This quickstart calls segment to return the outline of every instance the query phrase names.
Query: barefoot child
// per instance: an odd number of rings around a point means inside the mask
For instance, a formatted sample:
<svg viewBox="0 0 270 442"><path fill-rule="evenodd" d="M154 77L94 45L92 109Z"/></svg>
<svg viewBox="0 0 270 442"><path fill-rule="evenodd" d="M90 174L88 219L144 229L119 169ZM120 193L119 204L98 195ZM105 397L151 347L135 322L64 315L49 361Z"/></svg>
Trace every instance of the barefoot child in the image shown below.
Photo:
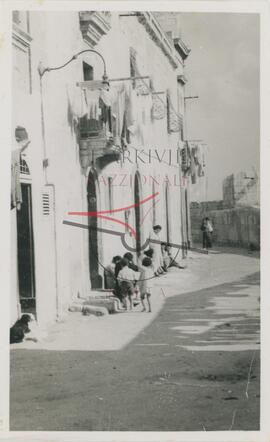
<svg viewBox="0 0 270 442"><path fill-rule="evenodd" d="M127 300L126 302L127 297L128 297L130 305L130 309L131 311L133 306L132 303L132 299L134 292L134 282L136 278L136 274L135 273L132 269L128 267L129 261L125 258L124 257L121 261L121 267L122 267L118 274L118 279L122 298L122 302L124 306L125 309L127 309Z"/></svg>
<svg viewBox="0 0 270 442"><path fill-rule="evenodd" d="M146 311L145 304L145 298L147 299L148 309L149 312L151 312L151 305L150 300L151 294L151 290L153 286L153 281L154 273L152 265L152 261L150 257L145 257L142 261L141 274L139 282L140 287L141 301L143 307L142 312Z"/></svg>

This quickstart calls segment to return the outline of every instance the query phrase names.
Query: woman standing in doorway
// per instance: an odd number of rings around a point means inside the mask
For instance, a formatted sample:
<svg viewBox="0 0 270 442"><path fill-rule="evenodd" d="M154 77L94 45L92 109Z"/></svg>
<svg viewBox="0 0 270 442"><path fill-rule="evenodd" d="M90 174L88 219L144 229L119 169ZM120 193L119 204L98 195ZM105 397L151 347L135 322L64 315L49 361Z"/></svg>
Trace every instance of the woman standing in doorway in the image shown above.
<svg viewBox="0 0 270 442"><path fill-rule="evenodd" d="M153 230L150 234L150 248L153 250L152 263L155 276L159 276L159 275L164 273L164 270L162 269L163 261L161 246L160 231L161 233L162 227L159 225L155 225L154 227L153 225Z"/></svg>

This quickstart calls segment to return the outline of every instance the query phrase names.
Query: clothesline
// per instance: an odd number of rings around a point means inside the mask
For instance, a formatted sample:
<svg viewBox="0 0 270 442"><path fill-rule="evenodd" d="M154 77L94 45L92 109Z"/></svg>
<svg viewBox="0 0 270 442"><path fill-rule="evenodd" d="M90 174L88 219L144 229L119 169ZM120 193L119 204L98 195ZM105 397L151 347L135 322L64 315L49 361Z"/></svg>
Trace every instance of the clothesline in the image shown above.
<svg viewBox="0 0 270 442"><path fill-rule="evenodd" d="M147 83L146 84L145 79L150 79L149 75L142 76L140 75L135 75L137 76L130 77L126 77L111 79L107 81L110 83L112 82L141 80L144 84L145 86L148 90L149 95L154 95L158 98L165 108L167 107L167 102L165 103L164 101L159 95L165 94L165 91L155 91L153 87L149 87ZM104 82L100 81L91 80L91 81L78 82L75 84L83 89L85 88L88 89L94 89L94 91L97 87L101 88ZM183 116L177 113L172 104L170 98L169 99L170 103L169 104L172 111L175 116L177 117L178 121L182 123L183 119ZM147 94L142 94L145 95Z"/></svg>

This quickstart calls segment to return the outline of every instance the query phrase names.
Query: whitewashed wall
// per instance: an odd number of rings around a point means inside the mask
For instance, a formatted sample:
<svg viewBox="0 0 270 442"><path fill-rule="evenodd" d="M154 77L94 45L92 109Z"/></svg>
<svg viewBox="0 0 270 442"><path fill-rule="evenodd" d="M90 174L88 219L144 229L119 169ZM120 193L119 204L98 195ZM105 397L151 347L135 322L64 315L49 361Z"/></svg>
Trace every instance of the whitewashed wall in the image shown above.
<svg viewBox="0 0 270 442"><path fill-rule="evenodd" d="M31 68L32 94L27 91L18 80L18 75L23 80L27 74L25 61L17 58L13 96L14 126L19 125L26 127L31 143L27 153L27 161L31 170L32 185L36 294L38 320L42 325L64 317L67 311L67 306L78 293L85 295L90 293L88 245L88 230L63 225L63 220L67 219L87 224L86 217L68 217L68 211L87 211L87 177L82 174L79 158L79 149L71 122L72 114L77 112L80 104L80 91L75 82L83 81L82 61L84 60L94 67L94 79L102 79L103 67L98 55L88 54L79 58L63 69L44 73L42 81L42 95L40 88L40 78L38 72L38 66L41 61L44 67L55 67L63 64L76 53L89 47L84 43L80 30L78 13L67 12L51 13L30 11L31 54ZM151 75L155 89L165 91L170 89L175 109L178 109L177 96L177 74L183 74L183 68L174 69L159 47L154 42L136 18L121 18L116 14L112 14L111 29L100 41L95 49L103 55L106 61L108 76L114 78L130 76L129 50L132 46L138 53L138 64L142 75ZM134 203L134 175L138 169L142 180L142 199L152 194L152 185L143 177L160 174L160 184L154 189L160 193L157 207L156 222L162 224L164 236L166 222L165 213L164 179L167 174L170 182L170 217L171 241L181 243L181 221L179 175L179 169L156 161L151 166L142 164L112 163L101 172L107 177L116 174L125 174L132 178L128 186L116 186L113 190L113 204L115 208L124 207ZM167 116L162 120L157 121L150 127L149 138L150 146L141 147L155 149L162 153L163 149L177 150L179 134L167 134ZM104 234L102 238L103 247L101 251L102 263L106 266L115 254L122 254L126 251L118 238ZM49 217L44 217L42 210L42 192L49 192L53 208ZM99 207L105 211L108 207L107 187L99 183ZM153 216L151 212L145 219L142 230L142 243L148 236L153 224ZM102 220L99 226L123 232L122 227L108 221ZM12 320L16 315L17 286L14 282L12 298ZM16 225L13 221L13 235L14 255L16 252ZM148 202L141 210L142 219L152 203ZM44 138L42 132L41 101L44 109ZM49 162L45 175L42 163L45 157ZM134 209L129 221L135 227ZM134 239L127 234L127 241L134 246ZM16 274L16 259L12 260L13 273ZM117 215L124 222L124 212ZM133 140L134 147L139 147L137 141Z"/></svg>

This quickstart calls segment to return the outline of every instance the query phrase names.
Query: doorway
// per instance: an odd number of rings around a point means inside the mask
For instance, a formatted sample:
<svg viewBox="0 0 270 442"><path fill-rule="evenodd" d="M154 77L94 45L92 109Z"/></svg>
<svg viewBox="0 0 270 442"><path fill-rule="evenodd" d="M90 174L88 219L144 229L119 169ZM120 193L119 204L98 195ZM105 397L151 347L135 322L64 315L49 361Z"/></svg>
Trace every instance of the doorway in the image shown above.
<svg viewBox="0 0 270 442"><path fill-rule="evenodd" d="M139 175L137 172L135 175L134 189L134 193L135 213L135 220L136 240L136 251L138 256L140 255L141 245L141 225L140 227L141 222L140 201L140 180Z"/></svg>
<svg viewBox="0 0 270 442"><path fill-rule="evenodd" d="M189 250L191 245L190 242L190 228L189 211L189 200L188 189L185 189L185 207L186 223L187 241L187 246Z"/></svg>
<svg viewBox="0 0 270 442"><path fill-rule="evenodd" d="M19 296L22 313L33 313L36 317L36 304L35 281L34 252L33 227L32 216L32 193L31 184L27 183L21 183L22 199L21 209L17 211L17 248L18 270Z"/></svg>
<svg viewBox="0 0 270 442"><path fill-rule="evenodd" d="M170 205L169 198L169 188L168 181L165 186L165 211L166 221L165 219L166 225L166 242L169 243L170 243L171 232L170 231L170 208L169 203Z"/></svg>
<svg viewBox="0 0 270 442"><path fill-rule="evenodd" d="M91 216L88 217L89 235L89 258L91 289L97 289L102 288L102 277L99 273L99 260L98 227L98 221L97 217ZM97 177L95 171L90 171L88 178L88 184L87 188L88 196L88 212L97 212L98 209L97 204Z"/></svg>

